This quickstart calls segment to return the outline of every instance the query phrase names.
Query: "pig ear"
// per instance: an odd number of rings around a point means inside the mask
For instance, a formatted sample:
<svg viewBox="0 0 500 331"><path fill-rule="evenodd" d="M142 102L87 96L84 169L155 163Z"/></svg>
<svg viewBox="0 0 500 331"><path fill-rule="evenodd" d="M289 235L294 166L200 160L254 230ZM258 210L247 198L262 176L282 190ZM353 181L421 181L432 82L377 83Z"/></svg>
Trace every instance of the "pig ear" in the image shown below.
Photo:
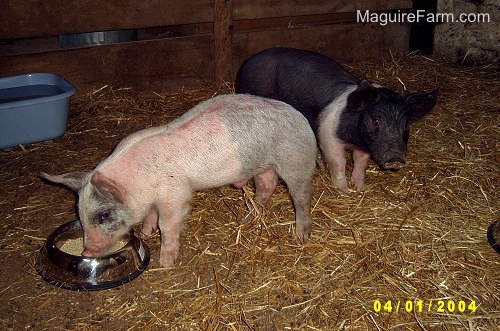
<svg viewBox="0 0 500 331"><path fill-rule="evenodd" d="M368 81L362 80L357 89L348 96L347 105L347 109L351 111L362 111L369 106L374 104L378 102L380 98L380 95L377 89L371 85Z"/></svg>
<svg viewBox="0 0 500 331"><path fill-rule="evenodd" d="M50 175L46 173L41 173L40 176L45 179L53 183L61 184L67 187L76 192L78 192L83 185L83 181L85 177L88 173L84 172L73 172L60 175Z"/></svg>
<svg viewBox="0 0 500 331"><path fill-rule="evenodd" d="M437 101L438 92L438 88L437 88L430 91L414 93L410 94L405 97L405 102L409 105L410 109L410 121L415 121L419 120L429 113L435 105Z"/></svg>
<svg viewBox="0 0 500 331"><path fill-rule="evenodd" d="M100 192L104 195L114 200L119 203L124 203L125 192L123 187L108 177L107 177L98 171L92 175L91 182L96 188Z"/></svg>

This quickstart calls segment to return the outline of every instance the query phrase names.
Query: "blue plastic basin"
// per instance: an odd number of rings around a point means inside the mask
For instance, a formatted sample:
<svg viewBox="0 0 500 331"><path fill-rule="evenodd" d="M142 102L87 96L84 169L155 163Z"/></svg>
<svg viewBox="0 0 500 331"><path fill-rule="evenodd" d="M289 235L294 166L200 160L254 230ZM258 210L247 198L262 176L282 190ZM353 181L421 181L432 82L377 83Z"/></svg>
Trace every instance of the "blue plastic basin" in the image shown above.
<svg viewBox="0 0 500 331"><path fill-rule="evenodd" d="M70 97L76 92L76 88L57 74L51 73L33 73L3 78L0 78L0 149L12 147L19 145L54 139L60 136L66 131Z"/></svg>

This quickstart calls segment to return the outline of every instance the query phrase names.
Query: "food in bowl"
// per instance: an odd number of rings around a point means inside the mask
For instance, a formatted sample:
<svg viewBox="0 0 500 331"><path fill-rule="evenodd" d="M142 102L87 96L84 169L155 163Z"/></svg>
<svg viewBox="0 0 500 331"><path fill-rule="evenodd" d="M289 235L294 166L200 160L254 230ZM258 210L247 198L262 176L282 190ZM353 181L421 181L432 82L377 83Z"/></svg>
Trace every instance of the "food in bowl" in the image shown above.
<svg viewBox="0 0 500 331"><path fill-rule="evenodd" d="M149 249L142 239L136 236L134 232L130 232L127 238L110 249L110 253L104 256L96 257L86 257L81 255L83 248L83 231L80 221L76 220L64 224L57 228L53 233L49 235L36 260L36 270L46 282L58 287L74 290L85 290L89 291L107 289L118 286L131 281L141 274L148 266L150 259Z"/></svg>
<svg viewBox="0 0 500 331"><path fill-rule="evenodd" d="M59 249L69 254L74 255L80 255L84 248L84 242L83 237L80 237L76 238L72 238L68 239L63 242L58 244ZM113 247L112 247L107 251L110 252L115 252L119 250L124 247L127 243L127 241L125 240L118 240Z"/></svg>

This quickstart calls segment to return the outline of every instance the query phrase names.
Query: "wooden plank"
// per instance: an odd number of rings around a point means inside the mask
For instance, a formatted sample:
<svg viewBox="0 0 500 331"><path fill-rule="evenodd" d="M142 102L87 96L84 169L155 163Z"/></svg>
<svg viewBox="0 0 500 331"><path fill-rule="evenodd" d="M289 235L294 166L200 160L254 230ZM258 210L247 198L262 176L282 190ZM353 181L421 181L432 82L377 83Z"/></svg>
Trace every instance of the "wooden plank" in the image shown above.
<svg viewBox="0 0 500 331"><path fill-rule="evenodd" d="M71 33L100 31L122 29L127 29L206 22L211 22L213 18L213 0L185 0L181 1L171 0L139 1L131 0L111 1L89 0L68 0L64 1L54 0L1 0L0 5L0 39L11 39L52 36Z"/></svg>
<svg viewBox="0 0 500 331"><path fill-rule="evenodd" d="M261 30L269 30L281 28L294 28L318 25L344 23L351 23L356 22L356 13L350 12L344 13L318 14L313 15L293 16L288 16L268 18L248 19L233 21L234 28L234 32L258 31Z"/></svg>
<svg viewBox="0 0 500 331"><path fill-rule="evenodd" d="M172 25L168 26L151 28L141 29L137 31L138 37L139 40L152 39L175 37L182 37L198 35L202 35L213 34L214 29L214 25L213 21L208 23L197 23L181 25Z"/></svg>
<svg viewBox="0 0 500 331"><path fill-rule="evenodd" d="M213 23L196 23L194 24L178 25L141 29L137 30L137 39L139 40L162 39L184 37L198 35L213 35ZM0 43L0 56L5 56L45 52L61 50L62 48L60 45L57 37L47 37L43 38L24 39L12 40L8 42ZM91 47L90 44L84 47Z"/></svg>
<svg viewBox="0 0 500 331"><path fill-rule="evenodd" d="M234 33L233 38L233 70L235 74L241 65L249 56L269 47L294 47L316 51L331 57L340 62L347 62L357 59L365 59L371 57L379 57L388 55L390 50L408 51L409 29L409 24L393 24L385 26L373 25L368 26L360 24L335 24L329 25L288 29L281 29L265 31Z"/></svg>
<svg viewBox="0 0 500 331"><path fill-rule="evenodd" d="M401 9L412 8L412 0L393 0L389 1L377 0L342 1L324 0L311 0L307 1L301 0L255 0L251 1L245 0L233 0L233 19L236 20L261 18L265 18L289 16L312 15L334 13L356 12L357 10L366 11Z"/></svg>
<svg viewBox="0 0 500 331"><path fill-rule="evenodd" d="M186 87L197 87L205 83L213 84L214 78L213 36L197 36L191 37L168 39L161 39L139 42L100 46L27 55L9 56L0 57L0 77L33 72L56 72L74 84L80 92L108 85L123 87L131 87L139 90L170 91L178 91Z"/></svg>
<svg viewBox="0 0 500 331"><path fill-rule="evenodd" d="M232 47L231 42L231 38L232 20L231 16L232 2L231 0L214 0L214 42L215 64L215 80L217 85L230 81L232 77L231 70Z"/></svg>

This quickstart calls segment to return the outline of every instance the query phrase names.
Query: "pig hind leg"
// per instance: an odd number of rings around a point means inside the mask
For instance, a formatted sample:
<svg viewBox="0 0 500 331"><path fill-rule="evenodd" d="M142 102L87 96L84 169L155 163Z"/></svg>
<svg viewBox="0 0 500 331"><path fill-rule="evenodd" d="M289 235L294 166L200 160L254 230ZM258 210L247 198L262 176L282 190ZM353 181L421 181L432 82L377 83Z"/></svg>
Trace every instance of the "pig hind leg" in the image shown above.
<svg viewBox="0 0 500 331"><path fill-rule="evenodd" d="M280 176L286 184L295 208L296 230L296 237L299 242L304 243L308 240L311 230L312 222L310 214L311 208L312 184L312 176L313 170L311 170L309 174L306 169L301 169L302 173L296 173L280 172Z"/></svg>
<svg viewBox="0 0 500 331"><path fill-rule="evenodd" d="M255 185L255 192L254 201L258 203L260 206L264 206L275 191L278 181L278 176L276 172L273 168L268 168L253 177ZM255 211L252 206L251 209L240 221L240 223L244 223L249 220L255 218Z"/></svg>
<svg viewBox="0 0 500 331"><path fill-rule="evenodd" d="M273 168L269 168L258 174L254 178L255 185L256 189L254 200L261 205L266 204L269 199L275 191L278 181L278 176L276 172Z"/></svg>

